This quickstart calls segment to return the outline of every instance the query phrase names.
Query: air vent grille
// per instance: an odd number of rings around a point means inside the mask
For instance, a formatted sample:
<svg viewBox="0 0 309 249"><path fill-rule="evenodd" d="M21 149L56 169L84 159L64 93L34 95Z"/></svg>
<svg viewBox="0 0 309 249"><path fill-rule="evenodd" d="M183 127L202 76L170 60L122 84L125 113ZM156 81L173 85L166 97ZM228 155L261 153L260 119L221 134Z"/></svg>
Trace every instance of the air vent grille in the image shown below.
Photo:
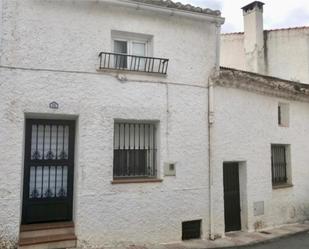
<svg viewBox="0 0 309 249"><path fill-rule="evenodd" d="M201 220L195 220L193 221L187 221L182 223L182 240L199 239L201 236Z"/></svg>

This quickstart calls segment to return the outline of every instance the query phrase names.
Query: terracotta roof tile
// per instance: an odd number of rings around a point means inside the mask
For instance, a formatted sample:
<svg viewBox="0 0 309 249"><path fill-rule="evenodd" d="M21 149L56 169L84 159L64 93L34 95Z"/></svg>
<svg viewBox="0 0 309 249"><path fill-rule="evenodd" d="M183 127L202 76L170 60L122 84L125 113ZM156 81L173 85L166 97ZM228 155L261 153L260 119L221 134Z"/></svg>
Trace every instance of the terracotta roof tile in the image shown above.
<svg viewBox="0 0 309 249"><path fill-rule="evenodd" d="M230 33L223 33L220 35L244 35L244 32L232 32Z"/></svg>
<svg viewBox="0 0 309 249"><path fill-rule="evenodd" d="M221 16L221 12L218 10L212 10L208 8L204 8L198 7L188 4L183 4L179 2L175 2L170 0L132 0L130 1L141 3L155 5L168 8L181 10L186 11L203 14L218 16Z"/></svg>
<svg viewBox="0 0 309 249"><path fill-rule="evenodd" d="M281 31L296 30L304 30L309 29L309 26L297 26L299 27L295 27L279 28L275 29L263 30L266 32ZM228 33L223 33L220 35L242 35L245 33L243 32L232 32Z"/></svg>
<svg viewBox="0 0 309 249"><path fill-rule="evenodd" d="M295 27L281 28L274 29L264 30L268 32L275 31L279 31L292 30L307 29L309 29L309 26L297 26L299 27Z"/></svg>

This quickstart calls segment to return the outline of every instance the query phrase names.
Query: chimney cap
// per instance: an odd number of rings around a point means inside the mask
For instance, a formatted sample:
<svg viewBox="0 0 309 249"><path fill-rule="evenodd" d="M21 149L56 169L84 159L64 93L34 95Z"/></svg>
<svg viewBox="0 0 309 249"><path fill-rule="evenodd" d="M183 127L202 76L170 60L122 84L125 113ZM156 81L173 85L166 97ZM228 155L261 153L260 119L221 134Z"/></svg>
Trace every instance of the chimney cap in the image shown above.
<svg viewBox="0 0 309 249"><path fill-rule="evenodd" d="M247 12L254 9L256 7L259 9L263 10L263 7L264 3L259 1L255 1L243 7L242 8L244 12Z"/></svg>

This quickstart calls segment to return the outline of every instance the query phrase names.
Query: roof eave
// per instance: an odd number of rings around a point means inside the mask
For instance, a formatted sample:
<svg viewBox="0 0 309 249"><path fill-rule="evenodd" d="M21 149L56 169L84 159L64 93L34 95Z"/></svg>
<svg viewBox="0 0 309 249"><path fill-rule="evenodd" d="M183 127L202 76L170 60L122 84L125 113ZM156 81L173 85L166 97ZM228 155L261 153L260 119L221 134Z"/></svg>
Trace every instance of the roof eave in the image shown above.
<svg viewBox="0 0 309 249"><path fill-rule="evenodd" d="M172 8L144 3L140 3L129 0L102 0L100 1L119 6L128 7L135 8L133 9L140 10L146 10L158 12L162 14L167 14L171 16L177 16L189 18L198 20L207 21L221 25L224 24L225 18L224 18L219 15L209 14L205 13L201 13Z"/></svg>
<svg viewBox="0 0 309 249"><path fill-rule="evenodd" d="M220 67L220 71L219 75L211 78L214 85L224 87L240 89L265 95L282 98L291 99L291 100L309 102L309 86L308 84L291 81L270 76L259 74L241 70L230 68Z"/></svg>

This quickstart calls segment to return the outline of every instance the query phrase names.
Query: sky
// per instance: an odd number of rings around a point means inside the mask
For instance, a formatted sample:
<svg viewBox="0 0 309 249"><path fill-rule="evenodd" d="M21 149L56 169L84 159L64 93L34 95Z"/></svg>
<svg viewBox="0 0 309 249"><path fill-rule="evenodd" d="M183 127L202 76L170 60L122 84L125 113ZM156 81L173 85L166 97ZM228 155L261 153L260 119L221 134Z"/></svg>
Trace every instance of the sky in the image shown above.
<svg viewBox="0 0 309 249"><path fill-rule="evenodd" d="M264 29L269 29L284 28L300 26L309 26L309 0L261 0L265 3L264 8ZM177 0L185 4L188 3L197 6L208 8L221 10L223 18L225 16L225 23L222 28L222 32L236 32L243 31L243 19L241 7L242 7L254 1L252 0Z"/></svg>

